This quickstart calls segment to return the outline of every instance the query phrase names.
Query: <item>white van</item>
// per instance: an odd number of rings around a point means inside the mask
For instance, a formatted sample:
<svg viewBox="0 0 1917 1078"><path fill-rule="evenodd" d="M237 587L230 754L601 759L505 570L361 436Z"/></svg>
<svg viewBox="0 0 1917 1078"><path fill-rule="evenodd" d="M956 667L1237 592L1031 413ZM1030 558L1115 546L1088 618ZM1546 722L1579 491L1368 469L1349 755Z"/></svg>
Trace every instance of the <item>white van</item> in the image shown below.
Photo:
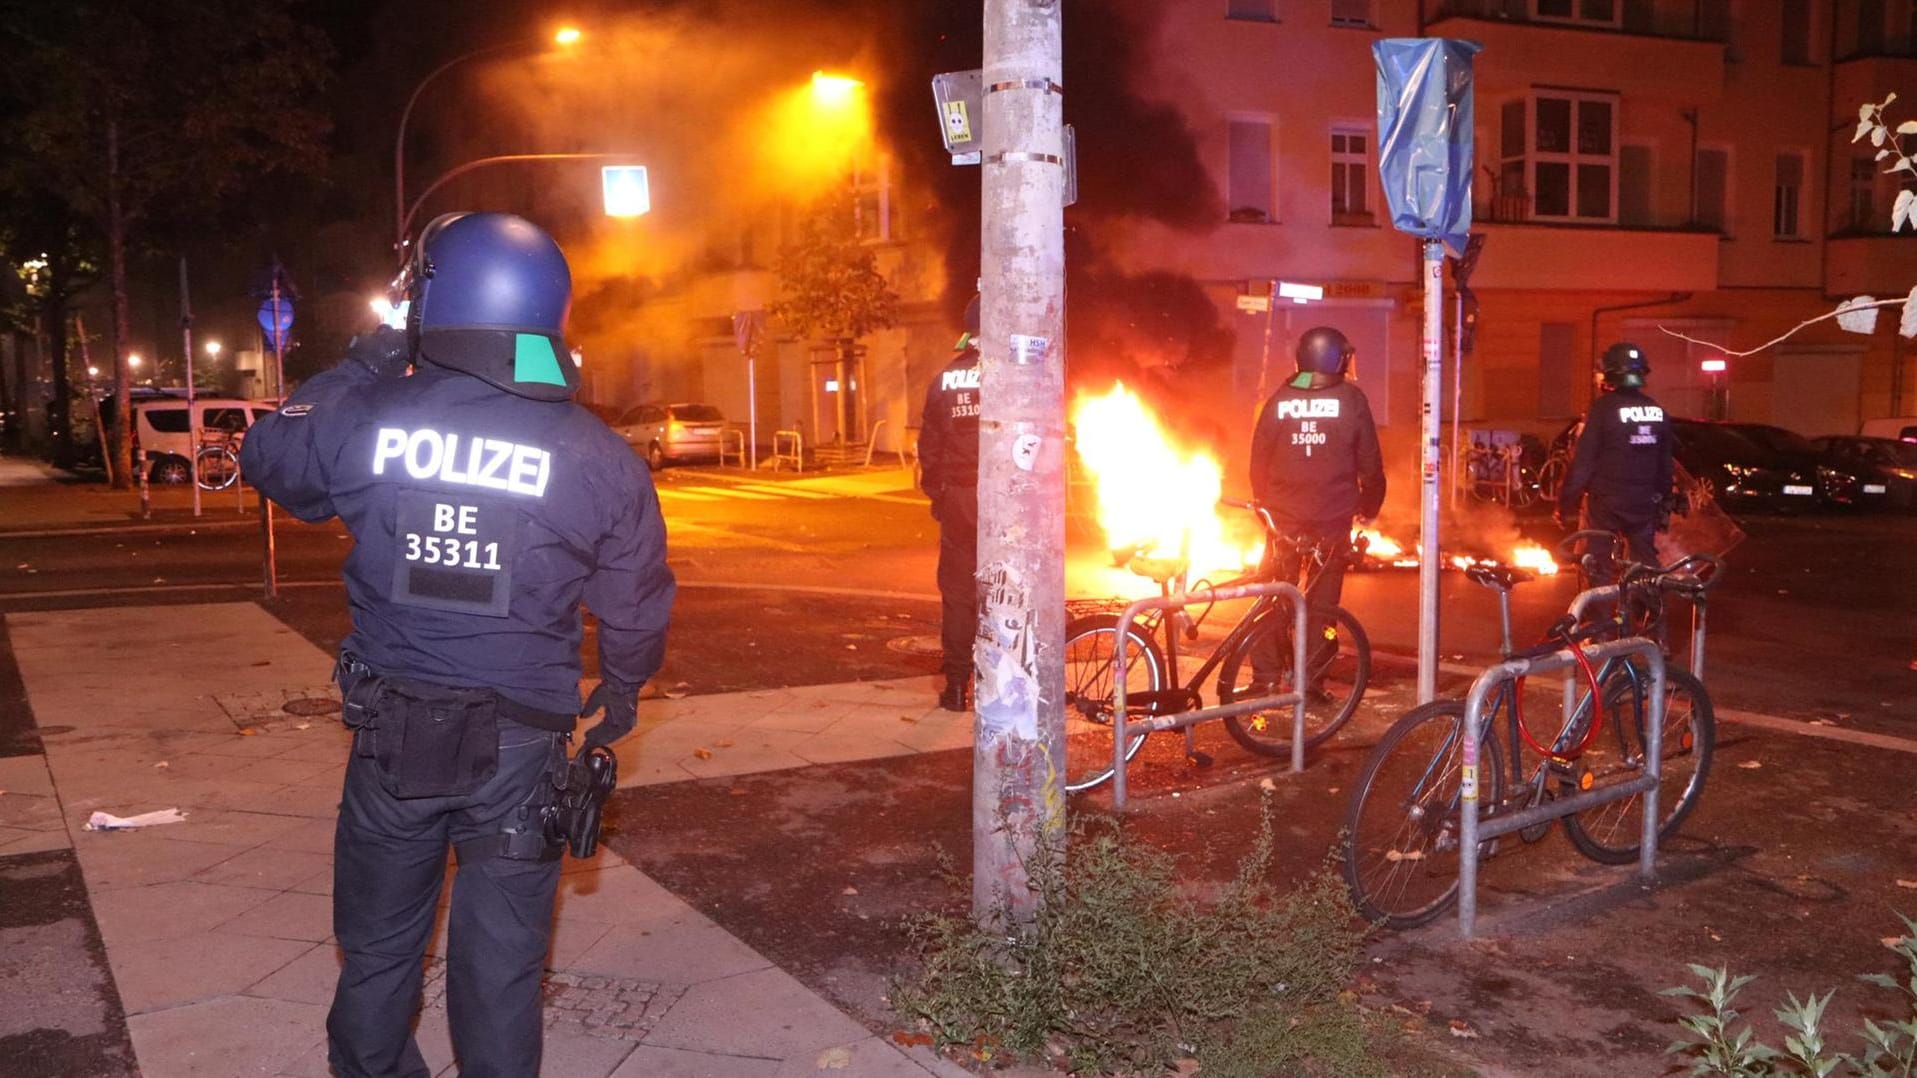
<svg viewBox="0 0 1917 1078"><path fill-rule="evenodd" d="M1878 437L1907 442L1917 442L1917 416L1906 416L1866 420L1862 424L1859 433L1866 437Z"/></svg>
<svg viewBox="0 0 1917 1078"><path fill-rule="evenodd" d="M145 452L151 481L158 483L186 483L191 477L192 446L186 399L161 398L135 403L135 445ZM202 433L223 431L241 435L259 418L275 410L276 405L270 401L215 397L198 397L194 402Z"/></svg>

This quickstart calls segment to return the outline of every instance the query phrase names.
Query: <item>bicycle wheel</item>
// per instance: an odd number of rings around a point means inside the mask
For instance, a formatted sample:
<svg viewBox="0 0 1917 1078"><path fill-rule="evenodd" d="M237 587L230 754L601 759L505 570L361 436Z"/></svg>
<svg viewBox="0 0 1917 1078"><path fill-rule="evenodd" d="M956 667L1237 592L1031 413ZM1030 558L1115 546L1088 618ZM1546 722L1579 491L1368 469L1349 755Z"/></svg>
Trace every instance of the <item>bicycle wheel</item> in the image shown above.
<svg viewBox="0 0 1917 1078"><path fill-rule="evenodd" d="M229 450L215 445L200 448L195 457L195 479L201 488L207 490L222 490L228 488L239 478L238 458Z"/></svg>
<svg viewBox="0 0 1917 1078"><path fill-rule="evenodd" d="M1708 773L1714 746L1714 713L1704 686L1686 670L1667 670L1658 810L1660 843L1673 834L1696 805ZM1578 761L1590 773L1592 789L1642 775L1648 758L1646 740L1651 703L1649 674L1621 669L1605 682L1605 718L1608 726ZM1564 818L1568 838L1582 855L1603 864L1626 864L1638 859L1642 834L1642 794L1601 805Z"/></svg>
<svg viewBox="0 0 1917 1078"><path fill-rule="evenodd" d="M1066 791L1077 792L1108 781L1113 773L1115 650L1118 634L1118 618L1114 615L1090 615L1073 620L1067 627L1065 649L1066 735ZM1127 634L1127 661L1126 684L1128 693L1160 692L1166 679L1166 664L1160 649L1135 623ZM1129 761L1137 754L1148 734L1129 734L1124 758Z"/></svg>
<svg viewBox="0 0 1917 1078"><path fill-rule="evenodd" d="M1331 736L1354 715L1368 684L1371 660L1368 638L1357 620L1343 608L1336 606L1312 611L1314 625L1330 619L1308 648L1307 663L1305 749L1310 752ZM1218 695L1221 703L1292 692L1292 621L1280 610L1274 610L1225 658L1218 676ZM1230 736L1252 753L1273 757L1289 757L1295 722L1291 707L1281 707L1224 719ZM1257 648L1275 649L1279 664L1279 678L1268 690L1258 692L1252 660Z"/></svg>
<svg viewBox="0 0 1917 1078"><path fill-rule="evenodd" d="M1439 699L1410 711L1393 725L1368 757L1353 789L1346 820L1342 870L1357 910L1368 919L1398 929L1420 926L1440 916L1456 902L1459 872L1461 787L1464 702ZM1481 743L1477 770L1481 812L1502 802L1504 777L1501 745L1491 733L1498 717L1494 710Z"/></svg>
<svg viewBox="0 0 1917 1078"><path fill-rule="evenodd" d="M1555 503L1558 497L1569 467L1567 460L1563 457L1553 456L1544 463L1539 472L1537 480L1537 492L1542 499Z"/></svg>

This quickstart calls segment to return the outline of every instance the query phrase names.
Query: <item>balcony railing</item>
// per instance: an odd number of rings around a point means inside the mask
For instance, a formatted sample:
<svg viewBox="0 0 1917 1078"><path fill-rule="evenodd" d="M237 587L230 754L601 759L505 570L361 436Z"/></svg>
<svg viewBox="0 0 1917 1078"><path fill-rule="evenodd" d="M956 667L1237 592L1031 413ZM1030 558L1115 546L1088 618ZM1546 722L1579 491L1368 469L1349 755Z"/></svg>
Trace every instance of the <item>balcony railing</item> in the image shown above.
<svg viewBox="0 0 1917 1078"><path fill-rule="evenodd" d="M1705 0L1692 0L1687 4L1635 5L1616 0L1617 7L1621 9L1619 22L1612 24L1584 19L1537 17L1532 14L1532 0L1439 0L1430 16L1433 21L1454 17L1493 20L1560 29L1589 30L1728 44L1731 28L1728 22L1709 13L1719 8L1705 6Z"/></svg>

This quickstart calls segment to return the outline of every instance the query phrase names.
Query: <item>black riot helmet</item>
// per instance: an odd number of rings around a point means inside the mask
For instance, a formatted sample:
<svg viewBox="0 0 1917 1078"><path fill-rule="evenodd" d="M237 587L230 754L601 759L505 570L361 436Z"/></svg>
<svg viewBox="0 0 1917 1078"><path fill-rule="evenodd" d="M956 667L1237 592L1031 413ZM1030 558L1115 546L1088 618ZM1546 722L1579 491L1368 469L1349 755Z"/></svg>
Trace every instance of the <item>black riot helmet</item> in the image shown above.
<svg viewBox="0 0 1917 1078"><path fill-rule="evenodd" d="M1344 334L1332 327L1320 326L1308 330L1300 337L1295 352L1296 366L1301 378L1293 380L1295 385L1306 380L1313 384L1308 388L1317 388L1335 383L1343 378L1356 351Z"/></svg>
<svg viewBox="0 0 1917 1078"><path fill-rule="evenodd" d="M1628 342L1618 342L1610 346L1603 354L1600 367L1605 385L1615 388L1624 387L1642 387L1651 368L1647 355L1639 346Z"/></svg>
<svg viewBox="0 0 1917 1078"><path fill-rule="evenodd" d="M964 310L964 331L954 344L953 351L960 352L977 348L977 339L980 332L981 318L981 296L975 293Z"/></svg>
<svg viewBox="0 0 1917 1078"><path fill-rule="evenodd" d="M578 372L562 337L571 299L571 278L567 261L553 238L530 221L505 213L454 213L435 218L421 234L402 286L409 303L407 326L418 356L433 364L473 375L507 392L530 399L554 401L570 399L578 389Z"/></svg>

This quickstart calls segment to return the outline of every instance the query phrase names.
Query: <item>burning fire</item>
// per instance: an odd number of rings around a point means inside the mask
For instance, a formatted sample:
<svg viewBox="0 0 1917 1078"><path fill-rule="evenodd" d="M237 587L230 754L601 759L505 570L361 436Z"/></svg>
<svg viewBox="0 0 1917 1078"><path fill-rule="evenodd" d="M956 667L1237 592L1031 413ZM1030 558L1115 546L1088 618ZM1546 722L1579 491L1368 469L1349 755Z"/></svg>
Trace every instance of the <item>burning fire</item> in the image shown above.
<svg viewBox="0 0 1917 1078"><path fill-rule="evenodd" d="M1262 553L1262 542L1235 543L1228 535L1217 504L1222 491L1222 466L1209 453L1180 449L1136 394L1120 383L1102 395L1080 394L1074 403L1072 416L1079 458L1093 478L1097 495L1097 515L1109 548L1115 552L1134 550L1143 557L1184 559L1194 569L1236 570L1256 562Z"/></svg>
<svg viewBox="0 0 1917 1078"><path fill-rule="evenodd" d="M1544 547L1531 543L1524 543L1515 548L1510 558L1510 564L1528 570L1539 576L1556 575L1559 571L1559 567L1550 553Z"/></svg>

